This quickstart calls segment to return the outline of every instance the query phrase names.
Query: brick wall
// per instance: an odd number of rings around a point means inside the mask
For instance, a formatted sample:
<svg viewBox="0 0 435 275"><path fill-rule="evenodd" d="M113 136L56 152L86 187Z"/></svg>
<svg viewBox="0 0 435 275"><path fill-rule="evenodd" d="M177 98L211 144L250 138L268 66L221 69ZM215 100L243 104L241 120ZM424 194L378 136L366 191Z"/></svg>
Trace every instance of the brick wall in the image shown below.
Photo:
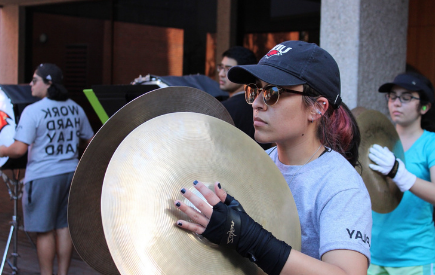
<svg viewBox="0 0 435 275"><path fill-rule="evenodd" d="M65 77L64 82L69 90L72 98L84 108L95 131L101 127L101 123L82 91L95 85L108 84L128 84L141 74L168 75L174 75L181 76L183 67L183 30L172 28L166 28L119 22L113 24L109 21L39 13L35 13L33 17L32 56L33 70L38 64L50 62L56 64L63 70ZM80 57L74 60L75 49L80 49ZM26 82L31 80L31 76L27 76ZM41 36L46 37L46 41L41 40Z"/></svg>
<svg viewBox="0 0 435 275"><path fill-rule="evenodd" d="M408 26L407 49L407 63L419 71L426 76L435 84L435 18L433 15L435 8L435 1L431 0L413 0L409 2L409 17Z"/></svg>
<svg viewBox="0 0 435 275"><path fill-rule="evenodd" d="M178 29L149 26L129 23L116 22L114 25L114 33L113 66L114 73L113 78L113 84L128 84L141 74L142 75L151 74L163 76L170 75L181 76L183 63L183 30Z"/></svg>

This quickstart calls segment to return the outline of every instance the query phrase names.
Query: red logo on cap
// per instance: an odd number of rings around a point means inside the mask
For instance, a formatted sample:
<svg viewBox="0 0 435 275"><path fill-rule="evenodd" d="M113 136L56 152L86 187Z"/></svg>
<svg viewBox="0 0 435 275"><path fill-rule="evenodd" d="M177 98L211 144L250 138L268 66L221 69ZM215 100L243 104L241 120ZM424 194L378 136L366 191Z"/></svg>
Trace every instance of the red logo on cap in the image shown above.
<svg viewBox="0 0 435 275"><path fill-rule="evenodd" d="M3 111L0 111L0 131L6 126L10 124L6 121L6 119L11 118L8 114Z"/></svg>
<svg viewBox="0 0 435 275"><path fill-rule="evenodd" d="M283 45L277 45L269 51L266 55L266 59L267 58L277 55L282 55L292 49L291 47L287 47Z"/></svg>
<svg viewBox="0 0 435 275"><path fill-rule="evenodd" d="M279 51L275 50L270 50L267 54L268 57L275 55L278 55L279 53Z"/></svg>

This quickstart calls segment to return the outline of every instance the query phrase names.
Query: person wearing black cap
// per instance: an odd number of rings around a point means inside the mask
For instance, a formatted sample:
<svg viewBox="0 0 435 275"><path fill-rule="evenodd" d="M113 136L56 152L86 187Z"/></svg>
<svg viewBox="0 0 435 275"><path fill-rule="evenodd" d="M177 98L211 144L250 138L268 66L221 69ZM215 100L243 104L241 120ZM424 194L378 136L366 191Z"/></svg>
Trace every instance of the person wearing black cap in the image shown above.
<svg viewBox="0 0 435 275"><path fill-rule="evenodd" d="M348 108L341 102L339 69L333 57L317 45L300 41L286 41L275 46L255 65L235 66L229 70L228 77L232 82L245 84L245 96L247 103L252 104L254 119L255 139L260 142L274 142L278 145L266 151L284 176L295 200L301 225L302 244L301 251L294 251L290 245L277 239L249 216L235 199L224 191L220 183L215 183L215 192L209 191L202 182L195 181L194 186L205 197L213 209L204 204L186 187L180 192L201 211L202 215L178 199L174 204L197 223L181 220L177 221L177 226L201 234L210 241L217 244L228 244L240 254L254 262L268 274L366 274L370 258L371 229L372 223L370 197L361 177L354 168L358 161L359 131L355 120ZM227 234L231 234L231 243Z"/></svg>
<svg viewBox="0 0 435 275"><path fill-rule="evenodd" d="M76 103L68 97L68 92L62 84L62 72L55 64L44 63L38 66L35 71L31 83L32 95L41 99L25 108L21 115L14 138L14 143L8 147L0 146L0 156L8 156L12 158L20 157L28 151L28 158L24 180L24 190L22 199L24 219L24 231L37 232L37 251L41 274L53 274L53 266L55 255L57 254L58 268L56 273L64 275L68 273L72 252L72 242L68 231L67 214L67 207L69 190L73 175L78 163L78 147L80 142L87 144L94 134L84 110Z"/></svg>
<svg viewBox="0 0 435 275"><path fill-rule="evenodd" d="M391 178L398 187L404 193L401 202L395 210L386 214L373 213L372 263L367 274L435 274L435 229L433 219L433 214L435 202L435 133L427 131L423 118L428 115L434 101L434 90L430 81L422 75L415 73L404 73L397 76L394 81L381 85L378 92L385 93L388 100L388 107L391 118L394 123L405 152L405 163L394 155L388 148L376 144L370 149L369 158L374 162L368 167Z"/></svg>
<svg viewBox="0 0 435 275"><path fill-rule="evenodd" d="M257 59L252 51L242 46L234 46L223 53L221 63L216 67L219 74L219 85L221 90L228 92L229 98L221 102L229 112L234 122L234 125L253 139L255 130L253 126L253 115L251 106L245 101L244 94L244 86L241 84L231 82L227 76L228 70L232 67L238 65L244 65L255 64L257 63ZM271 144L260 144L263 149L267 149L271 147Z"/></svg>

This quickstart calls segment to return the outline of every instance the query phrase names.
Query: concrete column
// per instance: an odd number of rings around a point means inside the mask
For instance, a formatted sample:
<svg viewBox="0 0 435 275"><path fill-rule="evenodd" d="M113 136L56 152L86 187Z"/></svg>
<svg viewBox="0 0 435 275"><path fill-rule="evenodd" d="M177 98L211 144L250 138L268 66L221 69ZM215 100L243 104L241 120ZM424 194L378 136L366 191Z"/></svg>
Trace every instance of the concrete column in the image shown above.
<svg viewBox="0 0 435 275"><path fill-rule="evenodd" d="M387 114L387 105L383 95L377 92L380 85L388 81L392 81L397 74L405 71L406 65L406 54L409 0L322 0L321 11L321 23L320 46L329 52L337 61L341 74L341 88L343 101L352 109L359 106L380 111Z"/></svg>
<svg viewBox="0 0 435 275"><path fill-rule="evenodd" d="M217 10L216 49L216 64L220 64L222 57L222 53L232 46L234 46L236 42L236 24L237 4L237 0L217 0Z"/></svg>
<svg viewBox="0 0 435 275"><path fill-rule="evenodd" d="M18 84L18 76L19 54L19 5L7 5L0 8L0 84Z"/></svg>

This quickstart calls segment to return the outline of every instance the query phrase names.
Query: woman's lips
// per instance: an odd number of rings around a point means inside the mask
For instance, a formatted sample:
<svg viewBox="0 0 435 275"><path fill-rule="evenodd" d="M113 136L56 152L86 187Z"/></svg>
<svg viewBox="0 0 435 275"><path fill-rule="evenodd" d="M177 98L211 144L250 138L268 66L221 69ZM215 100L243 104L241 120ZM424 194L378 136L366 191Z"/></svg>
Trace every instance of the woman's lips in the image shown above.
<svg viewBox="0 0 435 275"><path fill-rule="evenodd" d="M267 124L266 122L261 119L257 117L255 117L254 120L254 126L261 126Z"/></svg>

